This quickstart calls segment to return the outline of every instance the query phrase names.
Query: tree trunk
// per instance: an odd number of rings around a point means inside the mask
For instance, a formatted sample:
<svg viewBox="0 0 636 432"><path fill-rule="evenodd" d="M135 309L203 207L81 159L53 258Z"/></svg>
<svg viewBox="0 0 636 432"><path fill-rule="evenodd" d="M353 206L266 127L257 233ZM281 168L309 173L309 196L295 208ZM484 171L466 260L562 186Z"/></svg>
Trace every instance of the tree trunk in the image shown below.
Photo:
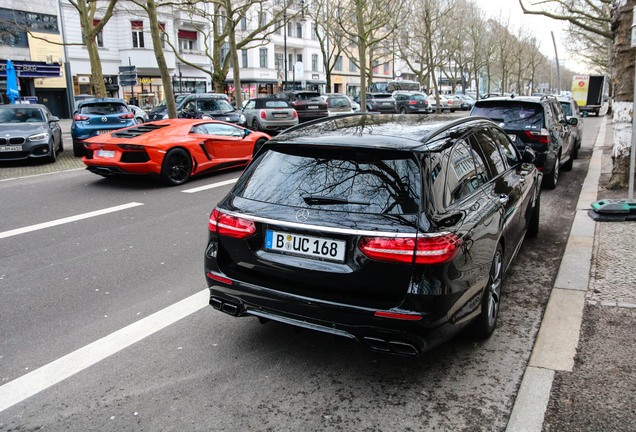
<svg viewBox="0 0 636 432"><path fill-rule="evenodd" d="M362 112L367 112L366 105L366 87L367 83L366 78L366 71L367 51L366 38L359 36L358 39L358 46L360 70L360 107ZM356 17L358 29L358 34L361 35L365 34L364 22L364 6L362 1L356 1Z"/></svg>
<svg viewBox="0 0 636 432"><path fill-rule="evenodd" d="M169 118L177 118L176 106L171 78L167 66L161 42L161 38L157 13L157 5L155 0L147 0L146 4L149 21L154 52L161 77L167 109L167 111Z"/></svg>
<svg viewBox="0 0 636 432"><path fill-rule="evenodd" d="M615 74L614 78L615 101L613 107L614 135L614 142L612 154L613 164L612 174L607 189L619 189L626 188L629 183L629 159L631 144L634 90L634 68L635 56L634 51L631 47L631 33L632 11L636 4L636 0L619 0L612 11L612 27L614 31L614 55L613 62Z"/></svg>

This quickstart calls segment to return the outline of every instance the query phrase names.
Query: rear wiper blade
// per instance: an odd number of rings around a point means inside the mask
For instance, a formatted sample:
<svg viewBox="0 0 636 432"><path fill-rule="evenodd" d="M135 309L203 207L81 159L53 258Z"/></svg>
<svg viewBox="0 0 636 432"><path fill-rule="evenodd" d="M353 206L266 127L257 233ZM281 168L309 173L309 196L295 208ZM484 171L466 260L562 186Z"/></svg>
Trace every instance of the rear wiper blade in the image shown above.
<svg viewBox="0 0 636 432"><path fill-rule="evenodd" d="M334 197L327 197L321 196L307 195L302 197L306 204L311 205L318 205L322 204L326 205L331 204L345 204L366 205L370 205L370 202L351 201L346 199Z"/></svg>

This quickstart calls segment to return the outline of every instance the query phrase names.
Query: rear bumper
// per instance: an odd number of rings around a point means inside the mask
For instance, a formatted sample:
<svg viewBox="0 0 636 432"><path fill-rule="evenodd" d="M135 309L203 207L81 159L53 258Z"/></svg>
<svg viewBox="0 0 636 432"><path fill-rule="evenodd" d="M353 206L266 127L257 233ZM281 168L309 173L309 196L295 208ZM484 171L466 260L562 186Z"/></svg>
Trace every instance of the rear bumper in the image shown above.
<svg viewBox="0 0 636 432"><path fill-rule="evenodd" d="M434 321L426 314L415 311L399 310L399 312L417 319L410 320L379 317L375 315L376 309L303 297L233 280L229 285L210 278L210 273L206 271L206 278L210 292L210 305L214 308L235 317L253 316L339 336L360 342L372 350L403 355L418 355L440 344L454 335L471 320L466 319L454 324L447 319Z"/></svg>

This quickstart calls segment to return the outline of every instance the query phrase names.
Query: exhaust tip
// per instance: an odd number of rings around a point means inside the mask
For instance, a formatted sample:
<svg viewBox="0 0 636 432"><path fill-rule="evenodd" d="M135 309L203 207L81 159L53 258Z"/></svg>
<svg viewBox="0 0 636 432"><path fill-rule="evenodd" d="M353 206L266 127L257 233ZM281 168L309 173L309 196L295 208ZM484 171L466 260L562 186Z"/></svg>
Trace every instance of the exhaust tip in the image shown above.
<svg viewBox="0 0 636 432"><path fill-rule="evenodd" d="M388 341L380 338L372 337L364 337L363 340L371 350L387 353L391 353L395 354L413 356L419 355L421 351L418 347L411 343L402 341Z"/></svg>
<svg viewBox="0 0 636 432"><path fill-rule="evenodd" d="M209 301L209 303L214 309L221 310L223 302L217 298L211 297Z"/></svg>
<svg viewBox="0 0 636 432"><path fill-rule="evenodd" d="M239 310L238 306L230 303L223 303L221 307L221 311L228 314L235 316L239 315L238 314L238 310Z"/></svg>

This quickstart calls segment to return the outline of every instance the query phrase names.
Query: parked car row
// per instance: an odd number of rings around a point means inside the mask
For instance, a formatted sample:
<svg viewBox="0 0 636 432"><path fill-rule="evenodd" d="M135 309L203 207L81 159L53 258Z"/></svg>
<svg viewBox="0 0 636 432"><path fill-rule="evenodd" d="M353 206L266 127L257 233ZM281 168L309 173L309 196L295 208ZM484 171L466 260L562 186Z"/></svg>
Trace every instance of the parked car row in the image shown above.
<svg viewBox="0 0 636 432"><path fill-rule="evenodd" d="M573 160L578 157L578 150L581 144L581 131L583 124L576 102L570 98L559 98L549 95L543 96L527 96L489 97L475 102L470 115L489 118L505 130L509 137L521 151L527 148L532 148L536 154L535 164L544 173L543 180L544 186L552 189L557 186L561 169L568 171L573 168Z"/></svg>

